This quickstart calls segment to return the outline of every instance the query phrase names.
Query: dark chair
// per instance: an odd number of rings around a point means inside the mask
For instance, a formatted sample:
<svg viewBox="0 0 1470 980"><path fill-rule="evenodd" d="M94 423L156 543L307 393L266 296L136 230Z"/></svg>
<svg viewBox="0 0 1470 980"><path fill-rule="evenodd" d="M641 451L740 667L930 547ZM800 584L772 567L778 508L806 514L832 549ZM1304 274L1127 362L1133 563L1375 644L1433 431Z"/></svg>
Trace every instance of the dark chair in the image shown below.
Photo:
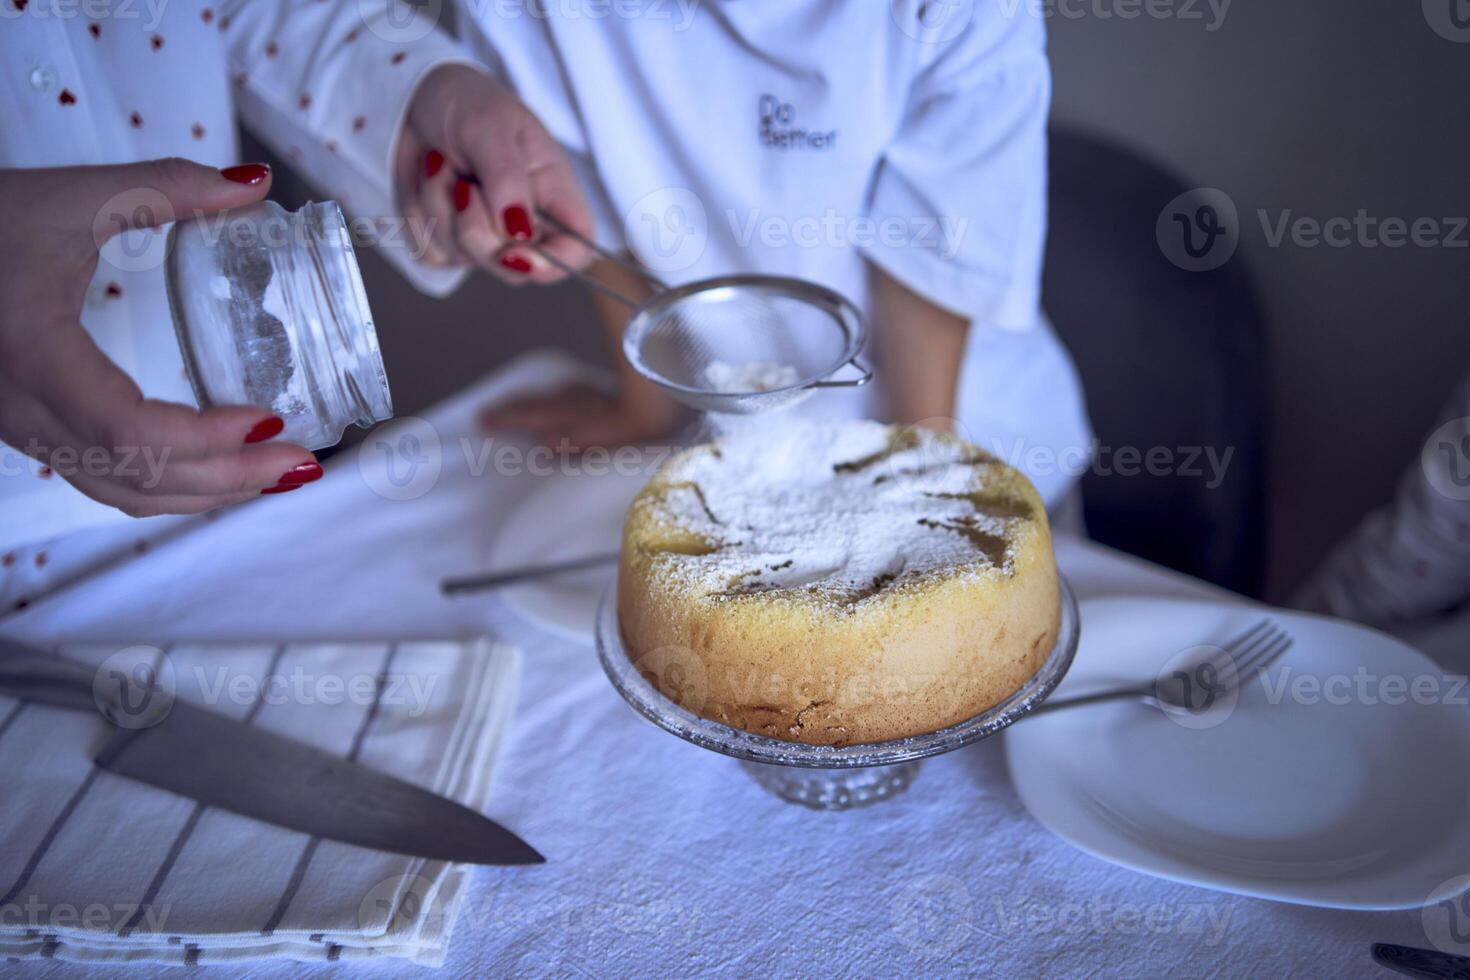
<svg viewBox="0 0 1470 980"><path fill-rule="evenodd" d="M1084 512L1089 532L1095 540L1244 594L1261 594L1266 544L1266 432L1269 415L1266 332L1252 283L1240 252L1213 271L1185 271L1165 256L1155 231L1162 209L1190 187L1149 159L1128 149L1076 131L1058 130L1051 136L1050 227L1043 286L1043 304L1079 367L1097 440L1111 455L1121 447L1167 448L1177 469L1194 446L1232 453L1219 486L1208 487L1209 469L1203 458L1196 461L1203 474L1120 474L1098 464L1083 477Z"/></svg>

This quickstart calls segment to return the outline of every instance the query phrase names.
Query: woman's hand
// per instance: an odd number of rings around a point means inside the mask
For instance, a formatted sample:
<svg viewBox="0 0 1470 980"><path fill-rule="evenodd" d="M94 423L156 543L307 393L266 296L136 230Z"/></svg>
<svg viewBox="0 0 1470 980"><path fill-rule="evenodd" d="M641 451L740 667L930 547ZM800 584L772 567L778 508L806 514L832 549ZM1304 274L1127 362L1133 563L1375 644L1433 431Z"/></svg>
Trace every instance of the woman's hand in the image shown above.
<svg viewBox="0 0 1470 980"><path fill-rule="evenodd" d="M583 268L592 258L591 252L573 238L550 228L538 228L538 208L588 238L594 231L588 208L563 149L519 99L489 75L468 65L454 64L435 69L418 85L395 150L395 176L405 215L427 262L438 265L479 265L509 284L556 282L566 274L522 243L537 238L539 247L575 268Z"/></svg>
<svg viewBox="0 0 1470 980"><path fill-rule="evenodd" d="M641 398L636 394L614 395L586 384L573 384L547 395L528 396L483 409L479 421L484 429L515 429L527 431L541 444L575 453L597 448L611 449L626 445L643 444L670 435L679 419L675 405L658 393L656 398Z"/></svg>
<svg viewBox="0 0 1470 980"><path fill-rule="evenodd" d="M227 407L200 411L188 406L146 399L134 382L102 353L80 324L80 310L102 246L117 233L253 203L265 197L270 185L270 169L258 164L218 170L178 158L127 165L0 171L0 208L8 230L0 241L0 440L45 464L88 496L135 516L197 512L296 487L322 475L314 457L300 446L262 442L281 431L281 421L260 407ZM151 327L168 331L166 322Z"/></svg>

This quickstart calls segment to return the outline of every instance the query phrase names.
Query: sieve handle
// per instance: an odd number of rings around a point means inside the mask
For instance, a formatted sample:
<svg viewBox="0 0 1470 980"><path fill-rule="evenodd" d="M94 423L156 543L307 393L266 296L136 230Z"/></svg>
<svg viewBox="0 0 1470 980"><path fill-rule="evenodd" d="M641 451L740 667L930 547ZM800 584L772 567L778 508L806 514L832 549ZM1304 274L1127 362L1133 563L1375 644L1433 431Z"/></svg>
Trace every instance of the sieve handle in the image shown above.
<svg viewBox="0 0 1470 980"><path fill-rule="evenodd" d="M628 297L599 280L572 266L540 247L538 243L530 242L526 244L542 258L573 278L636 311L641 308L642 304Z"/></svg>
<svg viewBox="0 0 1470 980"><path fill-rule="evenodd" d="M576 240L601 257L616 264L649 282L660 293L668 290L669 286L639 263L605 249L594 241L571 228L547 211L537 207L537 216L559 232ZM564 271L577 276L586 282L594 284L604 292L636 309L643 304L635 303L589 276L569 268L567 264L550 256L538 246L534 246L538 253Z"/></svg>
<svg viewBox="0 0 1470 980"><path fill-rule="evenodd" d="M859 372L858 377L841 380L825 379L812 382L808 387L817 388L840 387L859 387L865 385L871 381L873 377L872 370L860 362L856 355L843 366L850 366Z"/></svg>

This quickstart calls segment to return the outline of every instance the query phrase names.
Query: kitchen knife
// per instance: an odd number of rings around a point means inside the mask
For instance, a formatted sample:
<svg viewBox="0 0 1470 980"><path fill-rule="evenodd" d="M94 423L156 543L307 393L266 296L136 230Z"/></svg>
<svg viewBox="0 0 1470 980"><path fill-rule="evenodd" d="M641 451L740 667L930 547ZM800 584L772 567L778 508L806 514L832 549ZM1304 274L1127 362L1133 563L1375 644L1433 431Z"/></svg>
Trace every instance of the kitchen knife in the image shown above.
<svg viewBox="0 0 1470 980"><path fill-rule="evenodd" d="M473 810L404 781L308 745L235 720L153 690L129 690L137 679L101 677L93 667L39 651L0 637L0 690L13 696L76 709L98 710L115 729L93 761L103 769L217 807L296 831L370 848L436 860L496 865L540 864L545 858L515 834Z"/></svg>
<svg viewBox="0 0 1470 980"><path fill-rule="evenodd" d="M1379 964L1409 976L1439 980L1470 980L1470 957L1448 954L1431 950L1385 943L1373 943L1372 948L1372 958Z"/></svg>

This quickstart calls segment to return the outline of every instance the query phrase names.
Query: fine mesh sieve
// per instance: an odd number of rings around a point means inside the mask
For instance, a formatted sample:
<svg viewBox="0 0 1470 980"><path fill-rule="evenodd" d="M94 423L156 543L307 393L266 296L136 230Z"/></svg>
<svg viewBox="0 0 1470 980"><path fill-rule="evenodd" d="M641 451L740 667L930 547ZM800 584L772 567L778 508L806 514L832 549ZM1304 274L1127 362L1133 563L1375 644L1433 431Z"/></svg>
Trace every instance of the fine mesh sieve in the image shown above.
<svg viewBox="0 0 1470 980"><path fill-rule="evenodd" d="M649 282L657 292L641 304L537 248L538 253L559 268L635 311L624 331L623 352L634 369L684 404L708 413L755 414L795 404L820 388L863 386L873 374L857 360L866 340L865 323L855 305L836 292L808 281L774 276L742 275L703 280L671 288L638 264L603 249L544 212L538 212L545 221ZM853 376L839 380L833 376L848 366Z"/></svg>

